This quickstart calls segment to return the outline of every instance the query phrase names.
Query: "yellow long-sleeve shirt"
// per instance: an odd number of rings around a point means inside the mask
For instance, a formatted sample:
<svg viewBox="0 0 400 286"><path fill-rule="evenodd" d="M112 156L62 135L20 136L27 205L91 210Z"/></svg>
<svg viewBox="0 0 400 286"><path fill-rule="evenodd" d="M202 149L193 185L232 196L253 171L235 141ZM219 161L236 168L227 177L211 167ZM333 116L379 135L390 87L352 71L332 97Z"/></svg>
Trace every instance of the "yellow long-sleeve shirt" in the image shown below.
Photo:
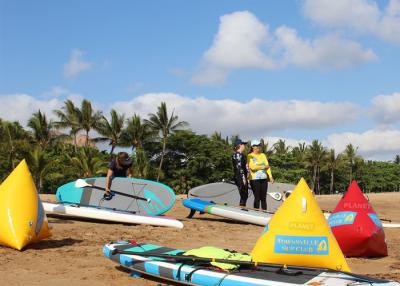
<svg viewBox="0 0 400 286"><path fill-rule="evenodd" d="M247 161L249 168L250 172L250 180L265 179L270 178L268 179L272 179L272 175L271 168L268 168L268 170L265 170L265 166L269 166L269 164L265 154L263 153L256 154L254 153L249 153L247 157Z"/></svg>

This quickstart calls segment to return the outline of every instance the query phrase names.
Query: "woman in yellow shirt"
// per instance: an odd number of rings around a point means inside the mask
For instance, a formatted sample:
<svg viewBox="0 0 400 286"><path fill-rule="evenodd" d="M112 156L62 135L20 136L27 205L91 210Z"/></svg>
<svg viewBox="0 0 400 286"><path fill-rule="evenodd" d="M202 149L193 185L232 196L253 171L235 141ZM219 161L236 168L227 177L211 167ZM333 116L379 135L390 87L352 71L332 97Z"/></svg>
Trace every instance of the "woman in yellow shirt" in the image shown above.
<svg viewBox="0 0 400 286"><path fill-rule="evenodd" d="M259 209L261 201L261 208L266 211L267 207L267 203L266 199L268 186L268 181L274 182L272 174L266 155L262 151L261 144L260 140L252 140L251 145L252 151L248 154L247 159L249 170L249 175L250 183L254 196L254 208Z"/></svg>

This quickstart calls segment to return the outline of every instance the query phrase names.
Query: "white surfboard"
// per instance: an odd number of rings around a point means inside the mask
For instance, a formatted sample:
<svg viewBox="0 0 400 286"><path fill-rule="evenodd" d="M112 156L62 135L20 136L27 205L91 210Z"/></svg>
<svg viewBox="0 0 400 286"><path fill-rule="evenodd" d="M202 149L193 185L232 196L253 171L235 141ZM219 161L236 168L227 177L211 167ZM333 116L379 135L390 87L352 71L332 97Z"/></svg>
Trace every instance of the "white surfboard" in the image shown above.
<svg viewBox="0 0 400 286"><path fill-rule="evenodd" d="M68 205L49 203L43 202L44 211L48 214L63 215L84 218L115 222L123 223L136 224L143 224L157 226L162 226L179 228L179 229L183 228L183 223L175 219L167 217L159 216L137 215L124 212L93 208L94 207L84 207L80 206Z"/></svg>
<svg viewBox="0 0 400 286"><path fill-rule="evenodd" d="M182 204L187 208L191 209L191 213L189 217L193 216L195 211L203 212L221 217L232 219L238 221L264 226L268 224L273 215L273 213L260 210L248 209L250 208L231 206L218 204L213 202L202 200L195 198L181 200ZM395 228L400 227L400 223L382 223L383 228ZM328 219L331 213L324 213L326 219Z"/></svg>

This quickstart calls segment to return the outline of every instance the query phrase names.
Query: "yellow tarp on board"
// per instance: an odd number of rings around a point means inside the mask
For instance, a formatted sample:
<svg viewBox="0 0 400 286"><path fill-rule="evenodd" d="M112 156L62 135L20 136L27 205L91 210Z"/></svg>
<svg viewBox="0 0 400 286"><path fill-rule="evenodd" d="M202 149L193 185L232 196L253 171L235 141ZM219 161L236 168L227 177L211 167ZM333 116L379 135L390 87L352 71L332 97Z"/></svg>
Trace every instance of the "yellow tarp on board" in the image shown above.
<svg viewBox="0 0 400 286"><path fill-rule="evenodd" d="M302 178L289 197L277 211L268 224L268 230L264 232L257 242L251 254L253 261L291 265L315 267L327 268L344 271L351 271L338 244L330 229L328 224L312 193L304 179Z"/></svg>
<svg viewBox="0 0 400 286"><path fill-rule="evenodd" d="M38 241L51 235L50 234L47 218L28 167L24 159L13 171L0 186L0 244L6 246L20 250L28 244Z"/></svg>

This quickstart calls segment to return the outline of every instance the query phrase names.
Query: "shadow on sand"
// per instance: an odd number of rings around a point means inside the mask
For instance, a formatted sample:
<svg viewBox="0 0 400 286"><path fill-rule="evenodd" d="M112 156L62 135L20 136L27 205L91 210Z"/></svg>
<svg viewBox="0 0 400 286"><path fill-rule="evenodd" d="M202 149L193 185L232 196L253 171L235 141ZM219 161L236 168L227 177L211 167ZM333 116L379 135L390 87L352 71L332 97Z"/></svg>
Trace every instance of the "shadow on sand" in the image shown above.
<svg viewBox="0 0 400 286"><path fill-rule="evenodd" d="M66 246L70 246L79 243L83 242L83 240L77 239L67 238L63 238L65 239L58 240L46 239L33 244L29 245L24 249L26 250L31 249L40 250L49 249L60 248Z"/></svg>

